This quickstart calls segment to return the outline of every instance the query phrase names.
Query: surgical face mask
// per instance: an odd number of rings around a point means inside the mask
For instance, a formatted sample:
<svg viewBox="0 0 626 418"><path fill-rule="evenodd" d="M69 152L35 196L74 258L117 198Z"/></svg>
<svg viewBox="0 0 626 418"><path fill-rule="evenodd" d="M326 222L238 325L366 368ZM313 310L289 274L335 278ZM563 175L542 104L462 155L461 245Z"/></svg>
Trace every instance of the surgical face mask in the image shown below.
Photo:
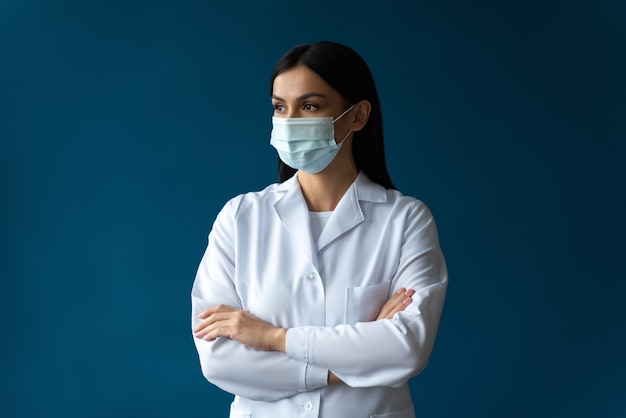
<svg viewBox="0 0 626 418"><path fill-rule="evenodd" d="M312 174L318 173L326 168L338 153L343 143L352 131L350 130L338 144L335 140L334 133L334 123L354 108L356 103L335 119L331 117L299 118L284 118L272 117L273 128L271 133L270 144L276 149L281 160L290 167Z"/></svg>

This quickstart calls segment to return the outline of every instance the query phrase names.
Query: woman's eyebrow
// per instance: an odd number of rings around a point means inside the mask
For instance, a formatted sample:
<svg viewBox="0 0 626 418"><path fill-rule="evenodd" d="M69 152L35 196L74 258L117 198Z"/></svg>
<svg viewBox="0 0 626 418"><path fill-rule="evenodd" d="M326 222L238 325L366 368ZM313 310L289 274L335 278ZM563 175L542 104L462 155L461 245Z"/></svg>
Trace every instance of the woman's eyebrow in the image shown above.
<svg viewBox="0 0 626 418"><path fill-rule="evenodd" d="M306 93L296 98L296 101L300 101L305 100L312 97L317 97L326 98L326 97L323 93L309 92L311 93ZM271 98L275 100L282 101L286 101L280 97L276 95L272 94Z"/></svg>

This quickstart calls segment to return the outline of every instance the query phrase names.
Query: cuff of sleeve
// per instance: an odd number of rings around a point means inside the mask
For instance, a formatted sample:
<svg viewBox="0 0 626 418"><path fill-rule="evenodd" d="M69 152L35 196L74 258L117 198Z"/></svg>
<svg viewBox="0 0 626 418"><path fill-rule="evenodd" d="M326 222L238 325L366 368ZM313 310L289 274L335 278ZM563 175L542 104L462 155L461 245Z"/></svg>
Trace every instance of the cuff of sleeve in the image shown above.
<svg viewBox="0 0 626 418"><path fill-rule="evenodd" d="M307 391L317 389L328 385L328 369L324 369L317 366L311 364L307 364L305 374L305 387Z"/></svg>
<svg viewBox="0 0 626 418"><path fill-rule="evenodd" d="M327 386L328 384L328 369L319 367L310 363L309 352L309 339L310 327L298 327L294 328L288 328L286 336L286 354L294 359L306 363L305 370L304 382L306 390L311 390Z"/></svg>
<svg viewBox="0 0 626 418"><path fill-rule="evenodd" d="M285 348L286 354L296 360L309 363L308 348L308 344L310 329L309 327L296 327L287 329Z"/></svg>

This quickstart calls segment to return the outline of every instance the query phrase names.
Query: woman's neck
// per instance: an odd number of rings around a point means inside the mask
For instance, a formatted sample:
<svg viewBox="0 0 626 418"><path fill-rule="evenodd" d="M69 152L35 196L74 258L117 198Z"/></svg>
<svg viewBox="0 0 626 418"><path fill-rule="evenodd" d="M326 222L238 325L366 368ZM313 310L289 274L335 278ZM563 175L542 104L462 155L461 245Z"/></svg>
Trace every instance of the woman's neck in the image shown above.
<svg viewBox="0 0 626 418"><path fill-rule="evenodd" d="M317 174L310 174L300 171L298 173L298 180L304 197L310 211L318 212L333 211L345 193L357 177L358 171L354 165L343 165L331 168L330 166L322 172Z"/></svg>

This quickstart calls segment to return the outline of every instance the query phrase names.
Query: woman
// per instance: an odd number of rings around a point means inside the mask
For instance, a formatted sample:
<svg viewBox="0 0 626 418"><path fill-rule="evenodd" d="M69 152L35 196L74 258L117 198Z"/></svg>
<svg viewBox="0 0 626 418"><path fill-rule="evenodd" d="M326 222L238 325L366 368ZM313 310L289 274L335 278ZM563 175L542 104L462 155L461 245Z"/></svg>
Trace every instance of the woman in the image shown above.
<svg viewBox="0 0 626 418"><path fill-rule="evenodd" d="M229 201L217 216L192 289L192 327L203 373L210 382L235 395L230 417L415 417L407 381L425 367L434 342L447 285L447 273L433 218L424 204L393 189L384 161L381 108L368 66L355 51L337 43L321 42L293 48L279 61L271 77L270 88L274 112L270 143L278 150L280 183L271 185L263 191L241 195Z"/></svg>

